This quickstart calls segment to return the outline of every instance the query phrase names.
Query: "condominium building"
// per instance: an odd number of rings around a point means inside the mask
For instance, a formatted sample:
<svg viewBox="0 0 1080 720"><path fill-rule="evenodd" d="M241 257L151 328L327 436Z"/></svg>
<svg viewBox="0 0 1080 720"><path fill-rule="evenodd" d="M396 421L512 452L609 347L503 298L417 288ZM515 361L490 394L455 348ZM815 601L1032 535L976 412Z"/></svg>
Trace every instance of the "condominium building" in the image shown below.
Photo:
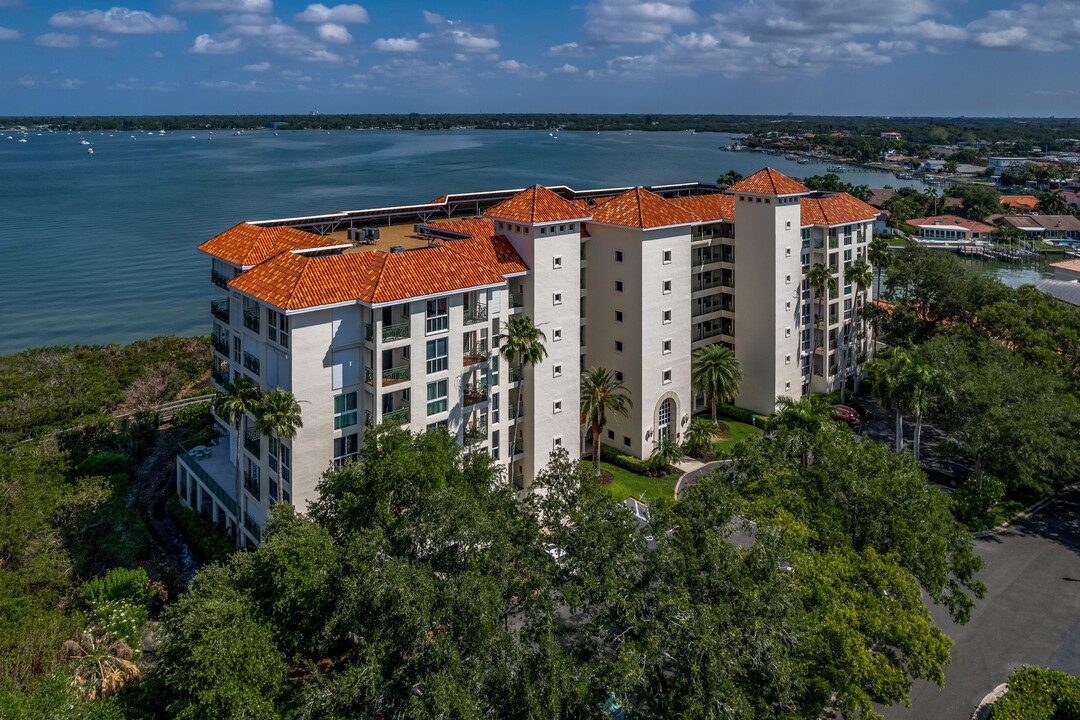
<svg viewBox="0 0 1080 720"><path fill-rule="evenodd" d="M777 396L834 389L845 365L854 369L865 356L865 338L856 343L851 313L867 292L844 283L843 269L865 254L876 210L846 194L817 193L767 168L727 188L702 183L579 191L564 186L443 196L429 203L240 224L198 246L211 257L211 278L220 296L211 303L215 385L247 375L265 391L277 386L294 393L304 421L292 440L261 436L250 416L235 427L219 418L221 437L213 447L185 449L178 458L177 490L183 499L231 529L241 526L244 543L258 543L270 503L283 500L305 509L324 470L357 456L366 426L389 422L416 431L442 426L472 450L492 454L517 486L525 490L556 447L583 455L591 450L580 413L580 376L585 369L603 365L625 384L634 402L630 416L610 418L601 440L622 452L647 458L661 436L681 441L692 414L703 406L690 387L692 350L717 342L732 346L745 372L737 405L765 414L773 412ZM546 358L520 373L501 356L497 339L517 312L528 315L545 334ZM812 263L830 267L836 283L826 298L816 298L805 277Z"/></svg>

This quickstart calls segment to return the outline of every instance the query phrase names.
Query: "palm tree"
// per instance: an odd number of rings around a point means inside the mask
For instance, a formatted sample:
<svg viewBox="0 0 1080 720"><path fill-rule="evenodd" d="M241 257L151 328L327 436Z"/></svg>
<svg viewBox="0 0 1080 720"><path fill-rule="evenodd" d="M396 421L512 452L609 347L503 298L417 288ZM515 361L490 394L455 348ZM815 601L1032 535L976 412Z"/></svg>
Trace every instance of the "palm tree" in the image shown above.
<svg viewBox="0 0 1080 720"><path fill-rule="evenodd" d="M275 388L264 396L258 407L255 409L256 427L260 434L272 437L277 441L279 447L281 438L291 439L296 436L296 430L303 427L300 406L293 394L280 388ZM271 501L277 501L279 497L270 497Z"/></svg>
<svg viewBox="0 0 1080 720"><path fill-rule="evenodd" d="M836 280L828 266L819 262L814 265L810 270L807 277L808 283L815 291L819 299L819 305L818 320L821 324L823 329L823 346L827 363L829 351L827 342L828 334L828 325L826 321L825 306L827 298L827 291L836 291Z"/></svg>
<svg viewBox="0 0 1080 720"><path fill-rule="evenodd" d="M864 288L872 283L873 277L869 266L864 259L858 258L849 266L845 270L844 275L846 283L853 285L855 297L852 322L857 343L862 334L861 301L861 293ZM840 403L844 403L844 391L846 387L847 348L851 345L850 336L845 346L845 357L844 361L845 373L845 381L841 388ZM856 391L860 380L860 373L856 371L855 375ZM856 355L856 365L858 365L858 355ZM858 354L859 348L855 347Z"/></svg>
<svg viewBox="0 0 1080 720"><path fill-rule="evenodd" d="M701 393L711 406L711 415L714 426L717 422L717 403L731 403L738 396L742 375L741 365L732 349L722 344L713 344L701 348L694 352L692 358L691 383L696 392Z"/></svg>
<svg viewBox="0 0 1080 720"><path fill-rule="evenodd" d="M506 325L504 332L497 336L501 349L501 353L508 363L516 363L518 377L523 379L523 372L526 365L531 366L542 362L548 353L545 346L546 334L535 325L530 317L522 314L511 316ZM509 464L509 480L513 482L513 459L515 454L517 433L515 428L511 434ZM515 421L521 412L523 393L521 385L518 392L518 399L514 415Z"/></svg>
<svg viewBox="0 0 1080 720"><path fill-rule="evenodd" d="M867 364L867 375L871 385L871 394L877 400L884 410L895 410L896 420L896 452L903 450L903 410L911 404L912 388L911 378L912 360L903 350L896 350L890 358L876 358Z"/></svg>
<svg viewBox="0 0 1080 720"><path fill-rule="evenodd" d="M623 383L615 379L610 371L602 367L595 367L582 374L580 382L580 407L583 423L588 424L593 443L593 469L598 477L600 473L600 437L610 412L628 418L633 403Z"/></svg>
<svg viewBox="0 0 1080 720"><path fill-rule="evenodd" d="M687 454L697 457L703 457L711 450L712 442L716 429L716 424L701 415L692 419L685 435L685 450Z"/></svg>
<svg viewBox="0 0 1080 720"><path fill-rule="evenodd" d="M242 376L231 382L226 380L222 386L224 391L214 400L214 408L216 413L237 429L235 475L235 498L237 506L237 518L236 539L238 548L241 536L239 528L242 521L241 458L241 446L246 427L247 414L255 412L259 405L261 397L261 391L249 377Z"/></svg>
<svg viewBox="0 0 1080 720"><path fill-rule="evenodd" d="M928 408L933 396L934 379L928 366L923 362L917 359L912 362L906 379L909 387L909 406L915 417L915 426L913 442L913 453L916 461L920 460L922 418Z"/></svg>
<svg viewBox="0 0 1080 720"><path fill-rule="evenodd" d="M809 464L809 455L813 438L825 430L837 426L832 417L835 413L835 406L830 403L824 395L812 394L796 400L787 396L777 397L777 412L765 422L765 429L770 432L785 431L799 457L799 462L804 465Z"/></svg>
<svg viewBox="0 0 1080 720"><path fill-rule="evenodd" d="M870 264L876 272L876 286L874 297L880 299L881 295L880 286L882 270L888 267L891 261L892 251L885 237L877 236L871 242L868 248L867 255Z"/></svg>

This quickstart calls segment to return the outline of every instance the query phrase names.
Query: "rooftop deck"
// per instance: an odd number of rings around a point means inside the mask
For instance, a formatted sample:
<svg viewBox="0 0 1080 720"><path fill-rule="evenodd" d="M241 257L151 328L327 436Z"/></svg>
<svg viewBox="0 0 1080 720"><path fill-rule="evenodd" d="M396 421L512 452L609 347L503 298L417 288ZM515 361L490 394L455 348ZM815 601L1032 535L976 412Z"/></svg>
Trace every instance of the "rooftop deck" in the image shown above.
<svg viewBox="0 0 1080 720"><path fill-rule="evenodd" d="M344 253L379 251L390 252L391 247L399 246L407 250L429 247L430 242L429 238L416 234L411 223L378 227L380 237L377 241L364 244L358 244L344 251ZM332 238L342 243L350 243L347 230L341 230L327 233L326 237Z"/></svg>

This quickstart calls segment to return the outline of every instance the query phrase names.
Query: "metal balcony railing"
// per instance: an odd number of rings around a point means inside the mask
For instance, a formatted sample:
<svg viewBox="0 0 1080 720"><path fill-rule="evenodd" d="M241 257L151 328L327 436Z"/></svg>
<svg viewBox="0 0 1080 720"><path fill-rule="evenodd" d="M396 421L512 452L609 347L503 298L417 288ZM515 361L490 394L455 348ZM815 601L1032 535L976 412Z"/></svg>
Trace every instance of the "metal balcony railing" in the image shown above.
<svg viewBox="0 0 1080 720"><path fill-rule="evenodd" d="M244 473L244 488L257 499L261 500L261 482L259 478L246 471Z"/></svg>
<svg viewBox="0 0 1080 720"><path fill-rule="evenodd" d="M211 269L211 279L212 283L222 289L226 289L228 280L228 278L215 270Z"/></svg>
<svg viewBox="0 0 1080 720"><path fill-rule="evenodd" d="M463 364L467 366L487 361L488 345L487 340L482 340L478 342L466 345L463 354Z"/></svg>
<svg viewBox="0 0 1080 720"><path fill-rule="evenodd" d="M467 444L482 442L486 440L488 436L488 426L486 420L467 425L464 431L464 439Z"/></svg>
<svg viewBox="0 0 1080 720"><path fill-rule="evenodd" d="M410 337L410 323L405 322L401 323L389 325L384 324L382 328L382 337L383 341L389 341L405 339Z"/></svg>
<svg viewBox="0 0 1080 720"><path fill-rule="evenodd" d="M211 312L212 316L226 324L230 323L229 301L226 299L211 301Z"/></svg>
<svg viewBox="0 0 1080 720"><path fill-rule="evenodd" d="M229 344L227 336L211 335L211 345L215 351L227 358L229 357Z"/></svg>
<svg viewBox="0 0 1080 720"><path fill-rule="evenodd" d="M525 487L524 474L519 473L514 475L513 480L514 484L519 488L524 489Z"/></svg>
<svg viewBox="0 0 1080 720"><path fill-rule="evenodd" d="M260 459L261 443L261 438L259 432L253 428L248 428L244 434L244 447L249 453L257 459Z"/></svg>
<svg viewBox="0 0 1080 720"><path fill-rule="evenodd" d="M479 305L465 310L463 323L467 325L488 321L488 311L487 306Z"/></svg>
<svg viewBox="0 0 1080 720"><path fill-rule="evenodd" d="M486 381L482 381L468 385L464 390L463 404L467 406L477 404L488 400L488 389Z"/></svg>
<svg viewBox="0 0 1080 720"><path fill-rule="evenodd" d="M257 375L260 374L260 363L259 358L245 351L243 354L243 364L245 368Z"/></svg>
<svg viewBox="0 0 1080 720"><path fill-rule="evenodd" d="M384 412L382 416L383 422L391 422L397 424L406 424L410 422L410 408L406 407L388 412Z"/></svg>
<svg viewBox="0 0 1080 720"><path fill-rule="evenodd" d="M244 327L258 333L260 330L259 314L257 310L253 311L244 311L243 322Z"/></svg>
<svg viewBox="0 0 1080 720"><path fill-rule="evenodd" d="M403 365L398 367L388 368L384 368L381 373L382 384L387 385L407 381L410 379L410 365ZM371 368L365 368L365 382L370 385L374 385L374 370Z"/></svg>
<svg viewBox="0 0 1080 720"><path fill-rule="evenodd" d="M256 523L249 517L245 513L244 526L256 541L261 542L261 530L257 523Z"/></svg>

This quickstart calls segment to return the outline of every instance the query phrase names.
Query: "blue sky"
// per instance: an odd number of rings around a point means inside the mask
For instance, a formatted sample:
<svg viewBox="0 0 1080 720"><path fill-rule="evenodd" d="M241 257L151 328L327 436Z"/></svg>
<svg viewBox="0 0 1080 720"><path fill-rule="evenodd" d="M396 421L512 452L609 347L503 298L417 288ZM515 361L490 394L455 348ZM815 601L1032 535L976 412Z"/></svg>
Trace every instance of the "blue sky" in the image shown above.
<svg viewBox="0 0 1080 720"><path fill-rule="evenodd" d="M0 114L119 114L339 112L524 112L759 113L910 115L1080 115L1080 86L1075 80L1080 61L1080 0L634 0L414 2L310 3L281 0L118 0L122 5L96 0L0 0Z"/></svg>

